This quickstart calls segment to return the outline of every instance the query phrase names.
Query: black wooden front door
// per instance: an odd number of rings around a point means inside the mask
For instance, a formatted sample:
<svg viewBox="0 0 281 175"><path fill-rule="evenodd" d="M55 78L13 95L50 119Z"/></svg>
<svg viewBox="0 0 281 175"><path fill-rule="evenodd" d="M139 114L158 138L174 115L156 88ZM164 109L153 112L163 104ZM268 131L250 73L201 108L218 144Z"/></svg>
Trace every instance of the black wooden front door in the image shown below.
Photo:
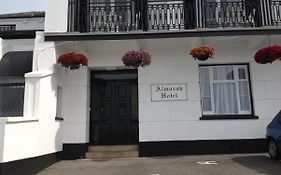
<svg viewBox="0 0 281 175"><path fill-rule="evenodd" d="M137 73L134 71L115 71L113 72L93 72L91 82L91 117L90 138L92 144L133 144L138 143L138 108Z"/></svg>

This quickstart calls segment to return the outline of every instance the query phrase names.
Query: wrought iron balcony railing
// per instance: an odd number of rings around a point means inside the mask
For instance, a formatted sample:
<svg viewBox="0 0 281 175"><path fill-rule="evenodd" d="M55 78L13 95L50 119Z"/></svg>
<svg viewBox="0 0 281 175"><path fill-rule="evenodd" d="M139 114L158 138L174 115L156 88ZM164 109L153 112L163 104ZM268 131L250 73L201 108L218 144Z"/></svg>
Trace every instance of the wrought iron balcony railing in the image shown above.
<svg viewBox="0 0 281 175"><path fill-rule="evenodd" d="M121 2L117 4L111 2L105 3L91 3L89 4L90 26L90 31L112 31L116 32L121 31L127 31L136 30L138 25L137 20L137 15L135 12L135 6L134 1L130 1L132 2Z"/></svg>
<svg viewBox="0 0 281 175"><path fill-rule="evenodd" d="M260 19L259 6L257 1L229 1L225 2L207 2L203 3L203 19L204 27L210 28L217 27L256 27L260 25Z"/></svg>
<svg viewBox="0 0 281 175"><path fill-rule="evenodd" d="M272 25L276 26L280 26L281 22L281 0L272 0L271 3L271 9L272 21Z"/></svg>
<svg viewBox="0 0 281 175"><path fill-rule="evenodd" d="M121 1L107 0L69 0L69 12L68 31L88 32L124 32L138 30L148 31L151 30L179 30L199 28L222 28L229 27L233 28L258 27L265 25L278 26L281 24L281 0L270 0L265 2L268 4L261 4L259 0L236 0L216 2L207 0L125 0Z"/></svg>
<svg viewBox="0 0 281 175"><path fill-rule="evenodd" d="M171 1L168 3L163 3L163 1L148 1L147 10L148 19L148 24L149 30L161 30L180 29L184 29L184 5L182 1Z"/></svg>

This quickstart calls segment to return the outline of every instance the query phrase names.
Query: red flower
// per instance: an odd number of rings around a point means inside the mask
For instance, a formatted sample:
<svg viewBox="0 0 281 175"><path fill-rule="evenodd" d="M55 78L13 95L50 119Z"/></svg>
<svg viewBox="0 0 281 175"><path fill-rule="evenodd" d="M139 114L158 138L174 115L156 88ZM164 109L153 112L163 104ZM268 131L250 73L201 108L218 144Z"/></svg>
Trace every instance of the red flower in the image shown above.
<svg viewBox="0 0 281 175"><path fill-rule="evenodd" d="M148 53L142 50L137 51L133 50L134 51L128 51L122 58L123 64L127 66L131 66L137 68L140 66L144 67L150 65L151 63L151 55Z"/></svg>
<svg viewBox="0 0 281 175"><path fill-rule="evenodd" d="M75 69L79 69L81 65L82 66L88 66L88 60L86 56L80 53L76 53L72 52L71 53L67 53L62 55L58 58L58 63L59 63L64 67L69 68L71 70Z"/></svg>
<svg viewBox="0 0 281 175"><path fill-rule="evenodd" d="M271 63L278 59L279 61L281 58L281 46L273 45L274 46L269 46L261 49L257 51L254 57L256 62L260 64L264 64Z"/></svg>

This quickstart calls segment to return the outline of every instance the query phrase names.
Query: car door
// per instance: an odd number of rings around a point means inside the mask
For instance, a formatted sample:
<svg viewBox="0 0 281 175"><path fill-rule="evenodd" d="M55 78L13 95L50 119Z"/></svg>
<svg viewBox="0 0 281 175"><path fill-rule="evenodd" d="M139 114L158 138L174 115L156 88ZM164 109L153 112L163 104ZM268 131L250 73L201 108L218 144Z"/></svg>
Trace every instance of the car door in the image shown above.
<svg viewBox="0 0 281 175"><path fill-rule="evenodd" d="M276 137L276 142L279 148L280 151L281 149L281 113L279 112L277 116L277 124L275 129Z"/></svg>

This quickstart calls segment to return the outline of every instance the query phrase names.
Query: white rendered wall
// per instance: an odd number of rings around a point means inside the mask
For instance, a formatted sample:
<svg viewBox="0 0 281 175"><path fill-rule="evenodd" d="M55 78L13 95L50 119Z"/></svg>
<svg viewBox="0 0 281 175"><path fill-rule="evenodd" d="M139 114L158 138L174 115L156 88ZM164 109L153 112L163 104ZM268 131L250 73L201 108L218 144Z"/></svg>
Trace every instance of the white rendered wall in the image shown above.
<svg viewBox="0 0 281 175"><path fill-rule="evenodd" d="M44 30L44 23L45 21L43 17L39 17L41 18L16 18L4 19L0 19L0 25L16 25L16 30Z"/></svg>
<svg viewBox="0 0 281 175"><path fill-rule="evenodd" d="M56 102L55 89L57 82L52 76L47 76L38 80L39 86L40 87L35 90L39 91L38 96L39 94L38 108L37 113L32 116L26 116L14 118L10 118L6 123L4 133L3 159L2 162L6 162L40 156L53 153L58 152L62 150L62 140L61 123L55 121L56 107Z"/></svg>
<svg viewBox="0 0 281 175"><path fill-rule="evenodd" d="M63 143L89 143L89 131L90 87L90 72L88 68L83 68L79 70L65 71L61 67L61 76L63 98L62 102L63 104L62 111L64 120L63 125ZM105 70L120 69L124 69L124 67L120 61L120 59L124 53L129 49L133 49L137 47L136 41L106 41L88 42L76 42L61 44L57 49L57 56L71 51L84 53L89 59L89 65L90 69L101 70Z"/></svg>
<svg viewBox="0 0 281 175"><path fill-rule="evenodd" d="M7 124L9 118L5 117L1 117L0 120L0 163L9 160L17 160L25 157L25 155L30 155L27 157L33 156L37 152L33 153L33 149L30 149L30 146L26 140L30 140L32 145L37 146L33 142L37 136L37 129L32 121L28 124L23 123L21 124L15 123L11 124ZM34 48L34 40L30 39L16 40L4 40L0 39L0 60L4 54L11 51L32 51ZM20 116L19 120L23 119ZM20 153L17 151L22 151Z"/></svg>
<svg viewBox="0 0 281 175"><path fill-rule="evenodd" d="M45 19L46 20L45 27L45 32L66 32L67 30L68 12L68 0L47 0L47 7Z"/></svg>
<svg viewBox="0 0 281 175"><path fill-rule="evenodd" d="M197 37L189 38L167 39L156 39L136 41L137 40L123 41L88 41L71 43L65 47L61 47L56 51L61 54L65 52L72 51L82 52L90 58L89 70L104 70L127 69L122 65L121 58L126 51L138 48L142 48L148 51L152 54L153 58L151 66L144 68L139 68L139 129L140 141L196 140L246 139L251 139L264 138L266 126L277 112L280 110L281 96L279 90L281 87L281 62L275 62L269 65L260 65L254 62L253 57L257 50L268 45L269 41L269 36L235 36L231 37L207 37L203 39ZM207 121L199 120L201 113L199 85L199 75L198 68L199 64L220 64L223 63L229 64L234 63L249 63L254 103L254 114L260 117L258 120L219 120ZM84 141L88 142L88 122L89 112L86 111L89 106L90 89L89 74L85 69L63 74L63 91L64 101L63 112L65 120L64 127L64 142L69 143L80 143ZM182 84L187 84L188 101L166 102L151 102L151 95L150 86L157 83L162 84L169 84L173 83ZM215 59L211 59L205 62L197 62L189 55L189 51L193 48L203 43L210 44L215 47L216 51ZM281 42L281 37L275 35L270 38L270 44L277 44Z"/></svg>
<svg viewBox="0 0 281 175"><path fill-rule="evenodd" d="M63 132L64 130L63 139L63 143L89 143L89 100L88 93L89 95L88 72L87 68L79 70L64 72L63 71L61 79L62 85L62 112L64 120L63 125Z"/></svg>
<svg viewBox="0 0 281 175"><path fill-rule="evenodd" d="M199 64L240 63L250 63L250 67L255 115L259 116L259 120L227 120L199 121L201 114L199 84L198 62L188 55L191 48L198 46L202 42L201 38L159 39L135 41L94 41L53 43L44 41L42 33L38 33L35 47L33 71L27 79L36 81L35 95L37 100L34 112L25 112L27 121L17 121L9 119L0 119L0 144L0 158L0 162L6 162L43 155L60 151L62 150L62 143L87 143L89 139L89 101L90 93L89 70L104 70L125 69L120 59L126 51L142 47L153 55L152 65L148 67L139 69L139 109L140 141L198 140L239 139L247 139L264 138L266 125L280 109L281 97L279 90L281 86L281 62L275 62L269 65L260 65L254 62L253 56L257 50L268 45L268 43L277 44L281 42L281 36L272 35L270 40L267 36L204 37L204 43L213 45L216 49L216 58ZM187 90L188 100L179 102L151 102L150 85L159 83L163 84L178 83L187 84ZM82 52L88 56L90 60L89 69L85 68L77 71L64 71L61 67L57 72L55 64L57 57L62 54L71 51ZM56 90L58 86L62 87L63 97L63 123L55 121L56 109ZM21 40L22 49L31 46L25 46ZM26 111L33 110L27 106ZM27 83L27 90L31 84ZM12 48L15 46L8 46L6 48Z"/></svg>
<svg viewBox="0 0 281 175"><path fill-rule="evenodd" d="M61 86L60 79L60 72L55 71L56 55L53 42L44 42L43 33L37 33L37 36L35 40L34 57L33 64L34 62L33 72L26 74L24 113L24 116L20 117L11 117L1 118L0 125L1 136L0 139L0 162L8 162L23 159L30 158L62 151L62 123L58 121L55 121L56 113L57 96L56 95L57 87ZM43 60L49 60L47 61L41 61Z"/></svg>
<svg viewBox="0 0 281 175"><path fill-rule="evenodd" d="M268 45L268 36L237 36L233 37L210 37L202 39L200 38L176 39L166 39L161 42L154 40L146 41L146 48L153 56L153 63L149 68L143 69L139 69L139 92L140 100L139 104L140 130L140 141L156 141L179 140L210 140L233 139L249 139L264 138L266 126L273 117L280 109L281 96L277 89L281 87L280 67L281 62L276 62L271 65L260 65L254 62L253 56L257 50ZM250 63L250 70L251 76L255 115L261 117L257 120L222 120L202 121L198 120L201 114L198 64L245 63ZM188 101L178 102L150 102L150 87L151 83L187 83L188 95ZM215 59L211 59L205 62L200 62L194 61L192 57L187 54L192 48L197 46L202 43L213 45L216 50ZM281 40L280 36L272 36L271 44L278 44Z"/></svg>
<svg viewBox="0 0 281 175"><path fill-rule="evenodd" d="M7 52L16 51L32 51L34 48L34 39L17 39L5 40L0 38L0 60Z"/></svg>

